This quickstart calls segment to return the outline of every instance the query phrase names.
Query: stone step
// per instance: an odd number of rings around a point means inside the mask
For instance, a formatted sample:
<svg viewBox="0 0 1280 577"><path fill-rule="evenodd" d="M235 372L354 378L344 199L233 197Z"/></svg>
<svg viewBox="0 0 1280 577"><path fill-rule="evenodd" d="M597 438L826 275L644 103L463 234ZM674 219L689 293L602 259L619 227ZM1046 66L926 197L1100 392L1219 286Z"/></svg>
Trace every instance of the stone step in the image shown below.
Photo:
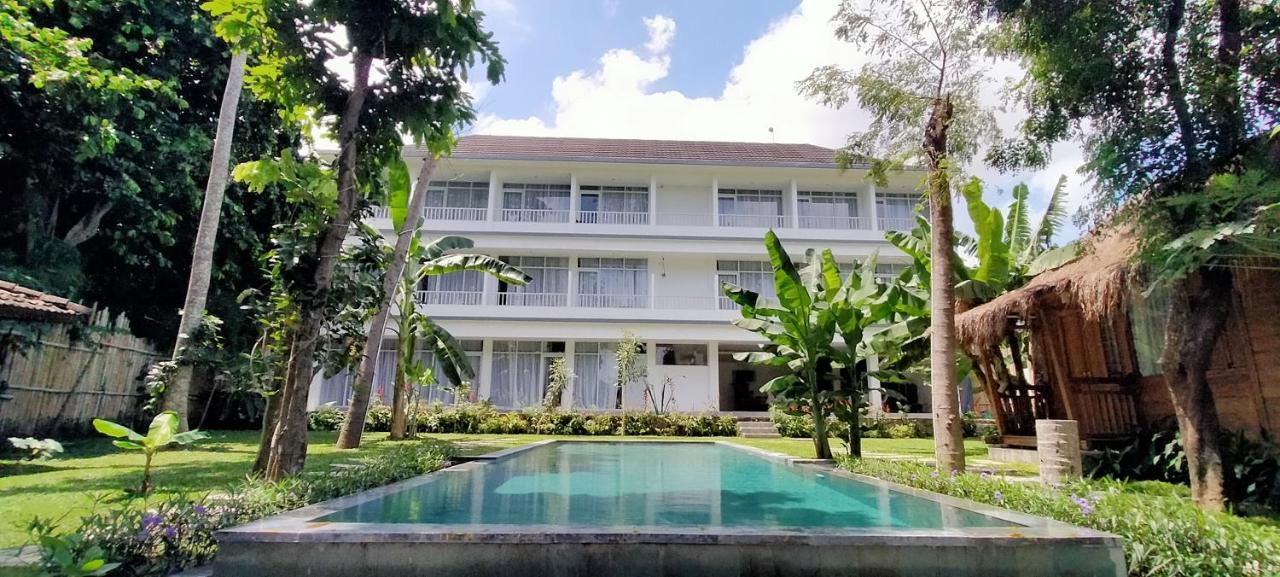
<svg viewBox="0 0 1280 577"><path fill-rule="evenodd" d="M739 421L738 425L739 435L745 438L779 438L780 436L777 432L774 424L770 421Z"/></svg>

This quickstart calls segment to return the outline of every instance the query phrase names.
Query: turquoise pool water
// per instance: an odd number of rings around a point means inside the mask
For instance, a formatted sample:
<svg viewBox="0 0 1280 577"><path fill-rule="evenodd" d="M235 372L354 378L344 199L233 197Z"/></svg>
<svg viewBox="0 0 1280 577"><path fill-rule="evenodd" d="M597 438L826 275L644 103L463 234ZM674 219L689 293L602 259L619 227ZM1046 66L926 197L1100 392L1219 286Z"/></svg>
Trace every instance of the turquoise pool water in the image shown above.
<svg viewBox="0 0 1280 577"><path fill-rule="evenodd" d="M925 529L1015 526L1008 522L862 482L788 464L731 447L707 443L618 442L559 442L525 450L480 466L441 471L430 482L354 506L316 520L324 522L375 523L414 523L456 525L538 525L595 527L744 527L770 529L807 529L896 528Z"/></svg>

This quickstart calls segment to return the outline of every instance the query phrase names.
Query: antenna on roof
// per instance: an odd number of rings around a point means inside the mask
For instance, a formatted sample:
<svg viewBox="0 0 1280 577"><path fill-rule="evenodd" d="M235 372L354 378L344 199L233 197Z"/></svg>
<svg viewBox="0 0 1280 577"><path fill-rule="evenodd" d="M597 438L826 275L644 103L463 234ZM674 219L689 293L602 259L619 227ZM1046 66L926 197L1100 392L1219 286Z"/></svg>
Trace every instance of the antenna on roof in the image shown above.
<svg viewBox="0 0 1280 577"><path fill-rule="evenodd" d="M776 135L773 127L768 127L768 131L770 134L771 138L771 142L776 143Z"/></svg>

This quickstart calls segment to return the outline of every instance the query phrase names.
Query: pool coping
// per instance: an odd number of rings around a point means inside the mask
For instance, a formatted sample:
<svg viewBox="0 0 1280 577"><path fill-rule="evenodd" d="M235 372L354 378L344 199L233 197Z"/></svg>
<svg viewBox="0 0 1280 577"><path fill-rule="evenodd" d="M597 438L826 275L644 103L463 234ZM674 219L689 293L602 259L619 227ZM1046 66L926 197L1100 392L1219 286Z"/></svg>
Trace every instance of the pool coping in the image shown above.
<svg viewBox="0 0 1280 577"><path fill-rule="evenodd" d="M678 527L632 526L615 529L593 526L553 525L495 525L395 523L348 523L316 521L322 517L391 494L432 482L441 476L484 466L494 461L556 443L586 443L603 441L550 439L490 453L444 469L355 494L330 500L217 532L219 544L248 543L482 543L507 544L602 543L721 544L891 545L966 546L982 543L1010 546L1034 546L1049 542L1069 541L1076 544L1112 548L1122 547L1123 541L1116 535L918 489L842 470L827 464L721 440L681 441L724 446L823 474L835 474L883 489L908 494L947 506L1003 520L1017 526L930 529L840 528L767 529L752 527ZM629 441L666 444L671 441Z"/></svg>

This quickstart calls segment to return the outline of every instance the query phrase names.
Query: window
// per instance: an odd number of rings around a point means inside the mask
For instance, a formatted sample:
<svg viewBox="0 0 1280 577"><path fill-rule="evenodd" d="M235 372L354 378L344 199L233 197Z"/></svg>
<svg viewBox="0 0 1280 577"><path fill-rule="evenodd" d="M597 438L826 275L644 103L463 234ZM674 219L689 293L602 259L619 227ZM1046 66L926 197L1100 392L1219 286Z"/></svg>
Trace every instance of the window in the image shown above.
<svg viewBox="0 0 1280 577"><path fill-rule="evenodd" d="M882 282L891 283L903 272L910 266L903 263L878 263L876 267L875 277Z"/></svg>
<svg viewBox="0 0 1280 577"><path fill-rule="evenodd" d="M573 402L574 408L591 409L612 409L619 408L618 390L616 386L617 368L616 343L602 342L580 342L575 344Z"/></svg>
<svg viewBox="0 0 1280 577"><path fill-rule="evenodd" d="M705 345L689 344L659 344L657 345L658 363L665 366L707 366L707 349Z"/></svg>
<svg viewBox="0 0 1280 577"><path fill-rule="evenodd" d="M877 194L877 212L882 230L912 230L915 226L915 217L920 200L918 195L908 194L890 194ZM924 212L927 214L927 207Z"/></svg>
<svg viewBox="0 0 1280 577"><path fill-rule="evenodd" d="M485 220L487 216L489 186L488 182L473 182L433 181L429 184L426 209L426 218L436 220Z"/></svg>
<svg viewBox="0 0 1280 577"><path fill-rule="evenodd" d="M529 306L567 306L569 274L567 257L502 256L502 260L520 269L532 278L525 286L518 286L499 281L499 305Z"/></svg>
<svg viewBox="0 0 1280 577"><path fill-rule="evenodd" d="M503 220L521 222L568 222L570 202L570 186L566 184L538 184L504 183L503 188Z"/></svg>
<svg viewBox="0 0 1280 577"><path fill-rule="evenodd" d="M717 262L717 294L719 294L721 283L730 283L751 291L768 298L776 298L776 290L773 278L773 270L770 262L756 261L744 261L722 260ZM719 296L719 308L728 310L737 309L736 305L723 296Z"/></svg>
<svg viewBox="0 0 1280 577"><path fill-rule="evenodd" d="M421 401L427 403L439 403L450 404L469 399L460 396L462 383L453 380L449 378L433 352L424 350L415 353L415 360L433 368L436 383L423 389L421 393ZM463 340L459 343L473 372L480 366L483 342L478 340ZM470 386L473 391L475 386L473 381Z"/></svg>
<svg viewBox="0 0 1280 577"><path fill-rule="evenodd" d="M741 189L723 189L718 190L718 202L721 226L764 227L779 227L784 225L781 190Z"/></svg>
<svg viewBox="0 0 1280 577"><path fill-rule="evenodd" d="M580 196L578 222L585 223L620 224L648 224L649 192L648 187L628 186L603 186L588 185L579 187Z"/></svg>
<svg viewBox="0 0 1280 577"><path fill-rule="evenodd" d="M649 279L646 259L598 258L580 258L578 276L578 306L613 308L642 308L648 305Z"/></svg>
<svg viewBox="0 0 1280 577"><path fill-rule="evenodd" d="M858 194L854 192L797 191L797 205L799 224L800 228L849 229L869 228L859 217Z"/></svg>
<svg viewBox="0 0 1280 577"><path fill-rule="evenodd" d="M476 305L481 304L483 298L484 274L480 271L469 270L454 272L442 275L426 277L423 282L422 289L418 296L418 302L425 304L459 304Z"/></svg>

